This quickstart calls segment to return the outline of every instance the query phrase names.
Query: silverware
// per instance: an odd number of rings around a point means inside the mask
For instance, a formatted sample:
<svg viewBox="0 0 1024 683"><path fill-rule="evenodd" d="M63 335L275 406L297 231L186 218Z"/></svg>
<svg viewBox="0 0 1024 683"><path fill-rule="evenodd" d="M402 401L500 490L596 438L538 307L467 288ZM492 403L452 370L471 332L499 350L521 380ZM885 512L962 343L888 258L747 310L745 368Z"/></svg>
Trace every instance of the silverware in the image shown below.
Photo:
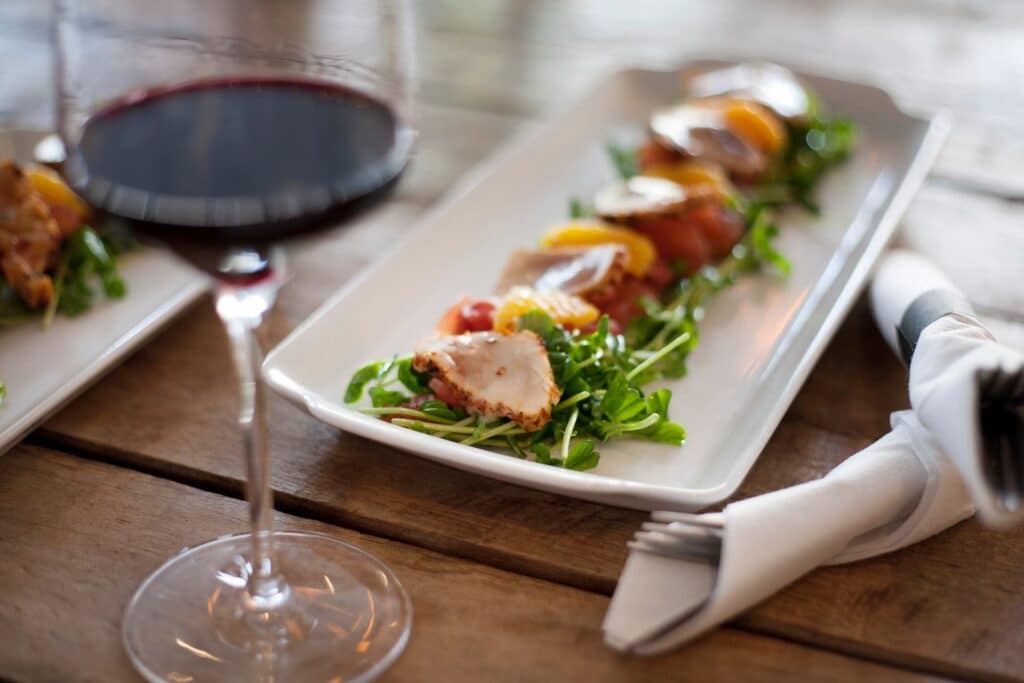
<svg viewBox="0 0 1024 683"><path fill-rule="evenodd" d="M642 551L673 558L688 559L717 563L720 558L724 520L720 513L711 513L702 515L659 511L652 514L652 521L643 523L642 527L627 544L630 549Z"/></svg>
<svg viewBox="0 0 1024 683"><path fill-rule="evenodd" d="M722 551L722 523L698 518L698 515L691 515L687 518L676 514L669 522L654 521L644 522L641 528L627 545L633 550L640 550L650 553L684 559L698 559L717 563Z"/></svg>
<svg viewBox="0 0 1024 683"><path fill-rule="evenodd" d="M699 514L658 511L652 513L651 521L645 522L626 545L634 552L627 566L648 576L652 582L631 583L632 596L616 596L632 606L635 613L644 613L645 628L619 627L616 647L624 651L633 651L664 636L685 622L706 605L716 583L723 540L724 516L720 513ZM670 567L661 564L671 559Z"/></svg>

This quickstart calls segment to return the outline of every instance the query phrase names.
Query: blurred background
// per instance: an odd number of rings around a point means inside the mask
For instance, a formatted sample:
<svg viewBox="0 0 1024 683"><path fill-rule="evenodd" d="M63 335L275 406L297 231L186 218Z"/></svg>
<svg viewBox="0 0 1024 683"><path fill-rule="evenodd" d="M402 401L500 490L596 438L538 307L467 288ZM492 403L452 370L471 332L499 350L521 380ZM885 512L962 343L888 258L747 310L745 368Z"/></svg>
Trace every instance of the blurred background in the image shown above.
<svg viewBox="0 0 1024 683"><path fill-rule="evenodd" d="M878 83L889 90L908 111L946 111L953 119L952 132L927 186L906 219L903 239L929 254L949 272L966 273L964 288L981 309L1020 319L1024 304L992 291L990 279L1008 273L1024 278L1024 263L1007 244L1022 247L1018 223L1024 191L1024 123L1024 12L1017 0L860 0L852 3L821 0L757 0L718 2L667 0L480 0L424 0L414 3L420 142L416 162L399 189L399 201L419 208L433 203L463 174L527 124L561 108L607 72L623 64L669 67L696 56L756 56L835 76ZM53 119L50 3L39 0L5 0L0 5L0 127L51 127ZM176 15L173 1L138 0L139 21L173 21L186 38L192 21L243 23L245 16L225 16L216 2L206 4L203 18ZM291 31L310 31L329 43L332 31L358 30L358 25L333 23L325 16L296 17L273 28L278 39ZM1004 328L1004 338L1024 346L1018 328ZM983 231L956 230L963 221L986 225ZM352 17L358 16L359 1L352 2ZM948 234L935 241L935 229Z"/></svg>

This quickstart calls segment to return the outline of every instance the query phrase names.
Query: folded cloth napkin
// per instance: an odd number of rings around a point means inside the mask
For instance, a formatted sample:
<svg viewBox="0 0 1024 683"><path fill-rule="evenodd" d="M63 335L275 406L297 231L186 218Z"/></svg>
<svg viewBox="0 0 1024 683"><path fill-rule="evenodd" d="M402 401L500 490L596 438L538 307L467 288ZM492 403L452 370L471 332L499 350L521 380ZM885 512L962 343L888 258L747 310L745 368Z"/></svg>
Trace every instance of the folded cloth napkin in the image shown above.
<svg viewBox="0 0 1024 683"><path fill-rule="evenodd" d="M892 431L864 450L852 456L821 479L730 504L719 515L724 519L721 553L719 562L673 558L635 549L627 561L603 625L606 643L615 649L651 655L682 644L739 614L818 566L853 561L902 548L934 534L970 516L974 508L956 470L931 435L909 410L892 414Z"/></svg>
<svg viewBox="0 0 1024 683"><path fill-rule="evenodd" d="M871 288L872 305L878 325L888 342L910 364L909 395L914 412L942 448L956 464L976 506L981 521L990 526L1007 527L1024 521L1024 354L998 343L975 315L973 309L954 285L924 257L909 251L896 250L888 253L879 263Z"/></svg>

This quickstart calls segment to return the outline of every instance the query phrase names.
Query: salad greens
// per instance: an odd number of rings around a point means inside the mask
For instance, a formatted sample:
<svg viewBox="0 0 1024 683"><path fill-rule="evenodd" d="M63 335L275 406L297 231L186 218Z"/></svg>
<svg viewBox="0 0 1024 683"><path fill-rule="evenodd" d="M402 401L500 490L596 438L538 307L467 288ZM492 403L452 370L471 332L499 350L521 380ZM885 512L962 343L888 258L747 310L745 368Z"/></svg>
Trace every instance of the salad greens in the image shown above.
<svg viewBox="0 0 1024 683"><path fill-rule="evenodd" d="M553 408L551 421L538 431L527 433L514 422L504 418L493 420L452 409L437 399L426 400L416 408L409 407L414 396L426 394L430 376L412 369L410 356L385 362L372 363L355 372L344 395L347 403L357 402L367 392L374 407L363 409L368 414L388 417L392 423L463 443L503 447L524 458L551 465L578 470L590 469L598 463L597 443L624 435L678 445L686 438L683 428L669 419L667 409L672 394L664 388L645 396L640 385L656 376L650 369L664 356L688 341L689 334L672 340L657 352L634 352L625 342L624 336L611 333L607 316L601 318L594 332L569 331L555 324L547 314L536 310L519 318L518 329L535 332L544 344L562 399Z"/></svg>
<svg viewBox="0 0 1024 683"><path fill-rule="evenodd" d="M820 105L814 102L807 122L788 122L789 145L779 162L759 183L754 194L757 200L764 204L776 206L795 202L817 215L821 210L813 197L815 189L828 170L846 160L852 152L856 139L856 128L850 120L822 113Z"/></svg>
<svg viewBox="0 0 1024 683"><path fill-rule="evenodd" d="M812 195L826 171L845 160L852 152L857 131L849 120L826 114L815 100L809 116L801 122L787 122L789 145L766 175L755 186L744 188L744 194L726 197L727 206L745 216L746 231L725 259L687 276L684 263L671 263L678 281L657 297L640 300L643 314L633 319L622 333L612 332L608 316L602 316L593 332L564 329L539 309L520 316L517 329L533 331L543 342L561 396L548 423L535 432L528 432L507 418L489 418L452 408L434 396L429 387L431 375L414 370L411 355L366 365L354 374L345 392L345 402L356 403L367 393L373 406L360 409L366 414L378 416L397 425L458 442L506 449L521 458L573 470L588 470L599 464L598 444L619 437L639 438L680 446L686 439L685 429L668 417L671 392L663 387L645 394L642 388L660 379L684 377L688 357L698 343L698 326L709 300L746 274L768 270L785 278L791 266L773 243L779 231L773 223L770 208L796 202L811 212L819 212ZM641 172L636 150L608 141L605 149L618 175L625 181ZM569 200L568 215L573 220L593 217L593 208L575 196Z"/></svg>
<svg viewBox="0 0 1024 683"><path fill-rule="evenodd" d="M645 314L632 322L623 335L612 333L607 316L602 316L592 333L564 329L539 309L518 318L518 329L535 332L544 344L562 398L552 409L552 420L540 430L528 433L507 418L489 419L452 408L432 397L415 407L417 397L429 396L430 375L413 369L411 355L368 364L354 373L344 395L346 403L356 403L367 393L373 405L361 412L386 418L394 424L462 443L504 448L522 458L569 469L586 470L598 465L597 443L627 436L680 446L685 439L685 429L667 416L672 392L664 388L645 394L641 388L661 378L676 378L685 375L687 357L698 343L697 324L709 297L735 283L740 275L770 268L785 276L790 265L772 244L777 231L763 205L752 204L746 207L750 227L730 255L715 266L708 266L671 289L662 301L644 300Z"/></svg>
<svg viewBox="0 0 1024 683"><path fill-rule="evenodd" d="M627 180L639 174L640 170L637 158L637 150L624 147L610 141L606 143L606 149L613 166L622 180Z"/></svg>
<svg viewBox="0 0 1024 683"><path fill-rule="evenodd" d="M73 316L83 313L91 307L95 297L97 284L107 298L122 298L126 292L126 285L117 268L116 256L135 247L128 235L115 232L99 232L88 226L83 226L68 237L61 246L60 259L53 277L54 285L54 295L48 307L42 311L29 309L6 281L0 281L0 327L11 327L35 321L40 321L45 328L51 325L57 313Z"/></svg>
<svg viewBox="0 0 1024 683"><path fill-rule="evenodd" d="M735 283L742 275L771 269L780 277L787 277L791 267L789 261L774 247L774 240L779 231L771 221L768 209L759 204L751 204L746 207L748 230L729 255L716 265L706 266L692 276L682 279L663 296L661 301L649 300L641 301L645 313L631 321L626 330L625 337L627 345L643 352L665 351L673 340L685 334L690 335L687 343L681 344L660 358L657 363L644 370L652 379L684 377L686 373L686 358L698 342L697 324L703 315L704 308L711 297Z"/></svg>
<svg viewBox="0 0 1024 683"><path fill-rule="evenodd" d="M807 122L790 122L786 124L790 142L781 158L757 184L750 193L757 205L777 207L795 202L816 215L821 209L812 196L827 171L846 160L852 153L856 140L856 128L849 119L820 114L820 108L815 106ZM635 150L609 142L605 144L610 162L624 181L640 173ZM571 217L576 218L576 212L583 209L583 204L574 199L571 208Z"/></svg>

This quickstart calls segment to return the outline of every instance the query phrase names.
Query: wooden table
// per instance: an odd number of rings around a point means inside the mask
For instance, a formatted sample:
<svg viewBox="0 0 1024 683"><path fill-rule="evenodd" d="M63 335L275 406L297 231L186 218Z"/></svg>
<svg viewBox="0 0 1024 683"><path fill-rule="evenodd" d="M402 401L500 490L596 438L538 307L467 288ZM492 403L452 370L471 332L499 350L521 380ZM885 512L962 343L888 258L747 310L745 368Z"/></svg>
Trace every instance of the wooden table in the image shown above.
<svg viewBox="0 0 1024 683"><path fill-rule="evenodd" d="M620 657L601 645L600 623L633 533L645 515L502 484L444 467L337 431L276 398L270 404L278 527L317 530L357 543L390 563L408 588L417 612L411 644L385 681L785 680L1024 679L1024 532L993 533L971 520L907 550L864 562L816 571L728 625L681 651L651 659ZM395 199L348 227L297 251L295 275L267 326L268 341L275 344L342 283L388 249L473 164L619 63L674 64L691 55L751 54L890 85L908 109L951 111L956 125L935 171L908 214L901 238L946 265L1004 338L1024 347L1022 294L993 286L996 276L1024 269L1024 141L1018 122L1024 110L1024 14L1015 2L827 2L784 0L737 2L443 2L418 3L417 29L422 83L422 142L418 160ZM234 422L234 386L225 342L209 303L203 300L0 460L0 679L19 681L135 681L120 640L121 610L142 579L179 548L244 528L243 474ZM851 314L792 406L737 498L816 478L887 430L889 412L906 406L905 372L884 345L862 300ZM9 58L0 77L0 120L45 120L48 103L45 3L20 0L0 6L0 52Z"/></svg>

